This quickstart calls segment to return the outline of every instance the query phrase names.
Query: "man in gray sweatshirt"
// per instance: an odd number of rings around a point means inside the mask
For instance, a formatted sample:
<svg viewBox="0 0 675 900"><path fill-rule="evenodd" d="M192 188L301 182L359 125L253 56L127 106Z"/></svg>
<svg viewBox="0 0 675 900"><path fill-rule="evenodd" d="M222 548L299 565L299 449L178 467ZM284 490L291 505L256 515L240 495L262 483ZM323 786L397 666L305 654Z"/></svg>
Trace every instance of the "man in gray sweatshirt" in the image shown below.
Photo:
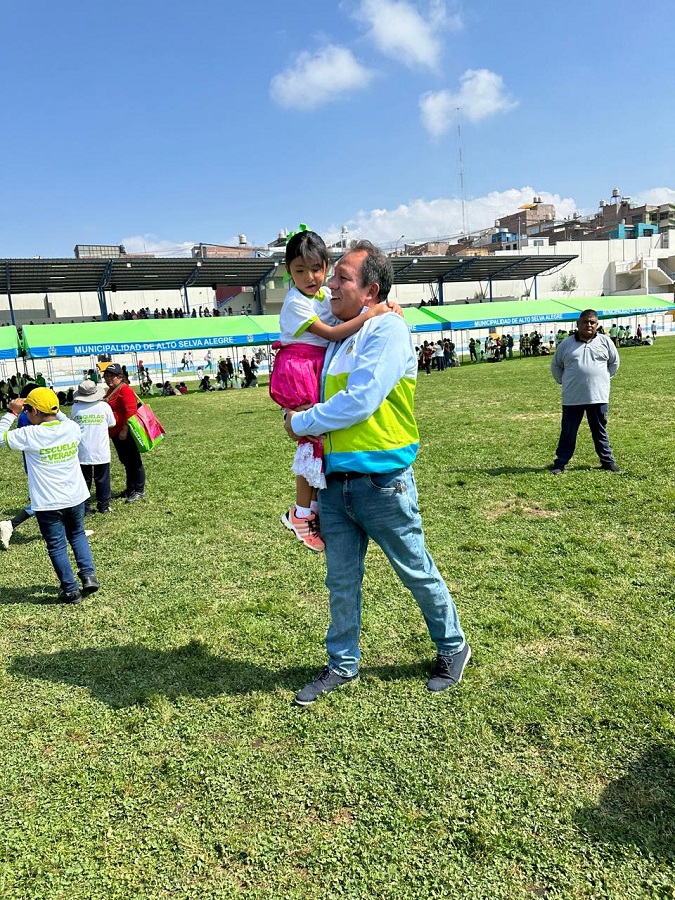
<svg viewBox="0 0 675 900"><path fill-rule="evenodd" d="M601 468L616 472L620 471L612 454L606 429L611 377L615 375L619 367L619 356L613 341L606 335L598 333L598 316L596 310L588 309L581 313L577 322L577 331L558 345L551 363L551 371L556 382L562 385L562 417L561 432L554 463L551 469L552 474L560 476L574 453L578 430L585 412L589 425Z"/></svg>

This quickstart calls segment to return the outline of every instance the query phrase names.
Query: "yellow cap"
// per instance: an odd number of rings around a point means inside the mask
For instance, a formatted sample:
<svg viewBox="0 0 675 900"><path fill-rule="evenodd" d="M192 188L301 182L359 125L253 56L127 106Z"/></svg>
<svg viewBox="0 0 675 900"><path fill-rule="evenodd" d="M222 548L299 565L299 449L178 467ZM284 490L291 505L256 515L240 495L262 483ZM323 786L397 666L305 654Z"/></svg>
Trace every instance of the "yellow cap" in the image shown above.
<svg viewBox="0 0 675 900"><path fill-rule="evenodd" d="M30 392L25 399L25 405L38 410L46 414L56 414L59 410L59 402L56 393L49 388L43 387L38 387Z"/></svg>

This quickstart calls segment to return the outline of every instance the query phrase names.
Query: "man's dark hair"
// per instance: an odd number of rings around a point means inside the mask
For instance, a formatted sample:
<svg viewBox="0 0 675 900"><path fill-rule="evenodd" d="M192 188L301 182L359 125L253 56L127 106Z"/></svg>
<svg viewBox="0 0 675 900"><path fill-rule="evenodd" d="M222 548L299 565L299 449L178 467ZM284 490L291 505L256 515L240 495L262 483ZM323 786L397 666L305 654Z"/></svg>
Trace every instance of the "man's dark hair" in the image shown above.
<svg viewBox="0 0 675 900"><path fill-rule="evenodd" d="M390 258L371 242L366 240L362 240L352 243L349 252L362 251L366 253L361 272L362 287L367 287L373 284L379 284L378 302L387 301L393 281L393 268Z"/></svg>
<svg viewBox="0 0 675 900"><path fill-rule="evenodd" d="M598 314L596 310L592 309L586 309L581 312L578 317L578 320L581 320L583 318L598 318Z"/></svg>
<svg viewBox="0 0 675 900"><path fill-rule="evenodd" d="M285 256L285 260L287 268L294 259L301 258L305 263L319 262L327 268L329 265L329 255L325 244L323 240L319 235L312 231L305 230L298 232L291 237L286 246Z"/></svg>

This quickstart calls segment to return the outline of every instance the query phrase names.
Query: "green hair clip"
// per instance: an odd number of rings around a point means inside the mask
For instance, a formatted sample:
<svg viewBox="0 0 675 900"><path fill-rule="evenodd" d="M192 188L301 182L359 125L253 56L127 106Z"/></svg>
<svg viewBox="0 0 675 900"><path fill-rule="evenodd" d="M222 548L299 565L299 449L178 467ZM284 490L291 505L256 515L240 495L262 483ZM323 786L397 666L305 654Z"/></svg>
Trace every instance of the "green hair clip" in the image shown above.
<svg viewBox="0 0 675 900"><path fill-rule="evenodd" d="M292 237L299 233L301 233L309 230L305 223L300 223L297 231L292 231L287 234L286 241L286 245L290 241ZM283 282L286 284L291 283L292 280L289 272L287 271L283 277Z"/></svg>
<svg viewBox="0 0 675 900"><path fill-rule="evenodd" d="M304 232L308 230L307 225L303 223L300 223L297 231L292 231L287 235L286 242L287 245L290 239L298 233Z"/></svg>

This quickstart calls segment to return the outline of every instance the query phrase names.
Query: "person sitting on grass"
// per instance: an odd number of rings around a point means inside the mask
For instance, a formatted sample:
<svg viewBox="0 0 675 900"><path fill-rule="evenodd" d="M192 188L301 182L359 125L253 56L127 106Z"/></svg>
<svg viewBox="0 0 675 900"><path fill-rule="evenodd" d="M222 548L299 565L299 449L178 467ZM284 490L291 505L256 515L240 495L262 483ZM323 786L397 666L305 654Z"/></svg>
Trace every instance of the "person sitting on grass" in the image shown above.
<svg viewBox="0 0 675 900"><path fill-rule="evenodd" d="M148 369L144 368L140 387L140 391L142 396L150 396L154 394L154 389L152 379Z"/></svg>
<svg viewBox="0 0 675 900"><path fill-rule="evenodd" d="M46 543L49 556L60 583L59 602L79 604L84 596L99 590L92 554L84 528L84 504L89 494L78 462L78 449L81 439L81 431L77 424L66 418L58 419L59 406L56 394L49 388L36 388L24 399L18 398L9 403L9 411L0 420L0 443L3 447L23 452L27 470L31 505ZM30 426L9 431L24 408L30 421ZM82 587L81 591L72 569L67 550L68 542L74 554Z"/></svg>

